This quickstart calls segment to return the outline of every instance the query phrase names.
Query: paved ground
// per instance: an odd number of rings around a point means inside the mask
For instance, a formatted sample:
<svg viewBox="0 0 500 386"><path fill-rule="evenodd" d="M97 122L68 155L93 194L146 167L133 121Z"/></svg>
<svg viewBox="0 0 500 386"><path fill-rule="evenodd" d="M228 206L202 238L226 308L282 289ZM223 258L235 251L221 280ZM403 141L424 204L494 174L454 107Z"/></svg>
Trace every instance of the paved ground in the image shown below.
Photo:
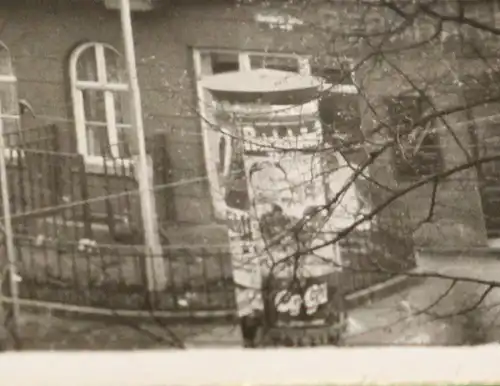
<svg viewBox="0 0 500 386"><path fill-rule="evenodd" d="M457 281L454 285L452 279L436 278L436 274L444 276L463 277L470 279L493 280L500 280L500 261L492 257L483 257L472 258L456 256L452 258L421 257L419 263L420 271L430 276L421 283L397 294L349 311L349 328L344 340L347 345L455 345L463 342L478 343L489 341L500 340L500 319L500 289L493 289L483 301L481 297L488 287L469 282ZM189 339L189 344L193 346L209 346L216 342L223 346L242 344L239 332L235 327L216 327L209 332L202 333ZM481 328L477 328L478 319L481 319Z"/></svg>
<svg viewBox="0 0 500 386"><path fill-rule="evenodd" d="M424 283L396 295L350 311L349 316L348 330L344 340L347 345L372 345L403 344L445 344L449 328L446 323L431 321L429 317L423 316L411 316L412 309L415 305L417 300L425 300L431 296L428 285ZM202 347L211 346L216 342L221 346L228 346L241 345L241 339L238 328L231 326L219 326L193 337L188 340L190 347Z"/></svg>
<svg viewBox="0 0 500 386"><path fill-rule="evenodd" d="M348 333L345 340L347 345L428 344L437 345L460 344L468 340L477 343L500 340L500 325L497 321L500 309L500 289L490 291L480 307L476 304L488 286L471 283L457 282L450 291L451 280L433 277L429 277L422 283L397 294L350 311ZM239 331L235 326L179 326L171 325L167 328L158 324L144 324L130 323L121 325L98 322L62 319L47 314L25 314L21 328L25 349L115 349L160 348L171 347L173 339L169 331L190 347L219 346L241 346ZM500 261L493 257L481 258L468 258L456 256L452 258L426 258L420 260L420 267L423 272L444 275L463 276L469 279L495 280L500 278ZM469 314L481 319L482 325L480 329L476 328L473 318L459 317L455 315L468 308L474 309ZM430 312L424 313L418 311L425 310ZM427 310L434 303L438 304ZM440 297L444 298L437 302Z"/></svg>

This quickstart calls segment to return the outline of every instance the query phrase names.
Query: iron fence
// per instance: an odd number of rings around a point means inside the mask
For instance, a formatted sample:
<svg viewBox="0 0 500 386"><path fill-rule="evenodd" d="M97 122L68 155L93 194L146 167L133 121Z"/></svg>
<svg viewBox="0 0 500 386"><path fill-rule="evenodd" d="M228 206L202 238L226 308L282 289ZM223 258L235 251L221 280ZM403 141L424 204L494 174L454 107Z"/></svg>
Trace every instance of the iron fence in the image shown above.
<svg viewBox="0 0 500 386"><path fill-rule="evenodd" d="M61 145L60 128L50 125L22 133L24 139L11 142L20 145L6 154L19 275L23 278L19 284L21 299L115 310L155 310L194 314L198 312L235 312L234 286L232 279L231 257L227 247L213 247L164 245L163 260L167 282L166 288L153 296L149 293L145 273L145 259L137 187L132 163L123 159L103 158L101 162L90 165L78 154ZM406 234L399 232L399 227L391 221L384 225L382 221L374 221L369 229L353 231L339 242L343 268L340 277L343 294L351 294L393 277L395 272L401 272L414 267L413 247ZM172 194L168 185L172 177L165 137L161 135L149 140L148 145L153 161L155 183L165 186L156 191L160 220L174 219Z"/></svg>
<svg viewBox="0 0 500 386"><path fill-rule="evenodd" d="M20 298L80 306L128 310L155 310L176 312L181 311L186 314L215 311L235 312L234 287L230 253L226 247L186 247L166 246L162 258L168 285L160 292L153 294L147 292L147 280L145 276L145 255L141 245L103 245L79 242L64 242L53 239L40 239L29 237L16 237L18 271L22 279L20 283ZM357 235L342 242L343 253L341 278L342 292L348 295L394 277L394 272L400 273L414 266L414 259L387 254L387 246L374 242L388 236L371 230L372 235Z"/></svg>
<svg viewBox="0 0 500 386"><path fill-rule="evenodd" d="M78 243L56 243L48 241L41 243L29 238L16 238L18 271L22 280L20 284L20 297L45 302L54 302L80 306L126 310L141 310L182 311L186 313L190 311L234 310L234 302L230 256L227 250L201 247L191 248L167 248L162 256L168 281L166 288L154 294L148 293L144 267L145 257L141 246L120 246L114 245L102 246Z"/></svg>
<svg viewBox="0 0 500 386"><path fill-rule="evenodd" d="M406 272L411 269L416 267L413 244L410 237L401 233L397 228L384 228L375 224L368 230L361 231L355 230L338 242L341 246L343 271L342 278L342 290L347 295L352 294L388 280Z"/></svg>

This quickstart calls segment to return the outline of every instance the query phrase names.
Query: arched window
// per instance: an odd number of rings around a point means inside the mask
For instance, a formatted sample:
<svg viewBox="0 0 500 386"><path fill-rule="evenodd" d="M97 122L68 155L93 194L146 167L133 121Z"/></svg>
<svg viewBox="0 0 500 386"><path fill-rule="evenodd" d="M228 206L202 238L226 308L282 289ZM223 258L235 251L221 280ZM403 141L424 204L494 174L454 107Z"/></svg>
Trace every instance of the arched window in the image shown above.
<svg viewBox="0 0 500 386"><path fill-rule="evenodd" d="M19 143L20 123L19 105L17 91L17 79L14 73L9 49L0 41L0 115L2 120L5 145L7 147L13 147ZM16 156L18 153L7 151L6 155Z"/></svg>
<svg viewBox="0 0 500 386"><path fill-rule="evenodd" d="M126 74L120 53L109 45L100 43L86 43L77 47L70 57L70 72L75 123L78 152L84 156L86 161L102 163L103 158L129 158L128 135L131 126L128 114L129 109L128 86L126 80Z"/></svg>

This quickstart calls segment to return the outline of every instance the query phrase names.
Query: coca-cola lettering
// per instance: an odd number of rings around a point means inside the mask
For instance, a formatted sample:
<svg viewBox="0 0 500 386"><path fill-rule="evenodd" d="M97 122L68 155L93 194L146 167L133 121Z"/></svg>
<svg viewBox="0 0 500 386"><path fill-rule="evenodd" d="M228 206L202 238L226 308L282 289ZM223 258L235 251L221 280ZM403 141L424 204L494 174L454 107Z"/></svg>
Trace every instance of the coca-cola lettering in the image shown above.
<svg viewBox="0 0 500 386"><path fill-rule="evenodd" d="M315 284L309 287L306 291L303 298L302 298L300 294L292 294L286 289L280 291L275 295L274 302L277 311L281 313L287 313L292 316L299 316L302 305L305 306L306 315L311 315L317 312L318 307L328 302L328 292L327 283L322 284Z"/></svg>
<svg viewBox="0 0 500 386"><path fill-rule="evenodd" d="M304 296L304 302L306 307L306 311L308 315L315 313L320 305L327 303L328 299L327 284L325 283L320 285L316 284L308 288Z"/></svg>
<svg viewBox="0 0 500 386"><path fill-rule="evenodd" d="M278 312L283 313L287 313L293 316L299 316L300 310L302 304L302 300L299 294L292 295L286 290L282 290L276 294L274 303Z"/></svg>

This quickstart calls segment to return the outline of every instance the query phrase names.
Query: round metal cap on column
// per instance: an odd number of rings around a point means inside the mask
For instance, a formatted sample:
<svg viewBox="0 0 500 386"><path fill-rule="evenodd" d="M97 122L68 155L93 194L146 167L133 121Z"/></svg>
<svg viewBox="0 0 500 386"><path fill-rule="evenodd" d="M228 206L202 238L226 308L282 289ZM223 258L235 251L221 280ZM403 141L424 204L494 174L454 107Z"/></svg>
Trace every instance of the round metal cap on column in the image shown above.
<svg viewBox="0 0 500 386"><path fill-rule="evenodd" d="M235 103L260 103L274 105L288 105L306 103L317 97L320 88L322 83L321 79L313 76L306 76L293 72L268 69L257 69L248 71L228 72L214 75L203 80L203 85L206 89L210 90L216 99L221 100L229 100Z"/></svg>
<svg viewBox="0 0 500 386"><path fill-rule="evenodd" d="M220 143L218 176L226 211L237 306L245 346L266 345L314 345L335 344L338 339L343 312L338 289L330 284L336 272L338 253L333 246L318 249L317 256L303 251L320 244L312 228L323 219L321 209L326 204L321 159L318 155L318 147L322 147L322 133L316 102L322 89L323 79L291 72L267 69L220 73L206 78L202 82L204 88L211 92L214 102L214 118ZM307 223L300 232L301 273L299 281L295 280L295 271L288 269L287 256L296 253L291 230ZM259 342L258 330L264 331L267 338ZM324 264L325 258L332 264Z"/></svg>

